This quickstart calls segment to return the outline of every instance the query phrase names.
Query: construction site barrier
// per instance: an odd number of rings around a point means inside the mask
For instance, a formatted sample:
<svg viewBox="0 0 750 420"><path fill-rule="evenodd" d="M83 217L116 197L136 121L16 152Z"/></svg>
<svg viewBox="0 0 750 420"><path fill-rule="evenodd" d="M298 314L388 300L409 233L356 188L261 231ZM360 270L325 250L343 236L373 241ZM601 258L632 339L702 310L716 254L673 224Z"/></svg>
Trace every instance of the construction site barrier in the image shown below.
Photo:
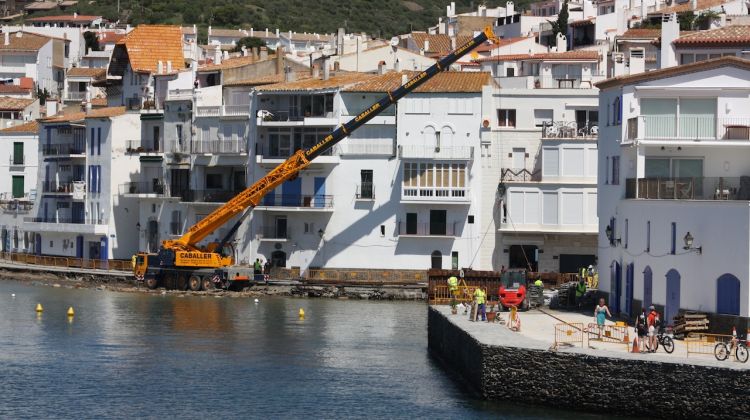
<svg viewBox="0 0 750 420"><path fill-rule="evenodd" d="M586 329L589 341L598 341L622 344L629 345L632 339L630 335L629 327L626 325L604 325L600 326L595 323L589 323Z"/></svg>
<svg viewBox="0 0 750 420"><path fill-rule="evenodd" d="M0 252L0 259L17 263L24 264L64 268L96 269L100 270L115 271L132 272L132 262L129 260L107 260L87 259L71 257L49 256L9 252Z"/></svg>
<svg viewBox="0 0 750 420"><path fill-rule="evenodd" d="M732 340L732 335L724 335L700 333L689 333L685 339L686 348L688 357L692 354L706 354L713 355L716 344L721 343L727 343Z"/></svg>
<svg viewBox="0 0 750 420"><path fill-rule="evenodd" d="M353 269L349 270L345 269L308 269L304 281L309 282L315 282L352 284L397 284L401 285L423 283L427 280L425 271L407 270L361 270Z"/></svg>
<svg viewBox="0 0 750 420"><path fill-rule="evenodd" d="M584 328L583 323L559 323L555 325L555 345L562 344L567 344L580 345L582 348L584 344Z"/></svg>

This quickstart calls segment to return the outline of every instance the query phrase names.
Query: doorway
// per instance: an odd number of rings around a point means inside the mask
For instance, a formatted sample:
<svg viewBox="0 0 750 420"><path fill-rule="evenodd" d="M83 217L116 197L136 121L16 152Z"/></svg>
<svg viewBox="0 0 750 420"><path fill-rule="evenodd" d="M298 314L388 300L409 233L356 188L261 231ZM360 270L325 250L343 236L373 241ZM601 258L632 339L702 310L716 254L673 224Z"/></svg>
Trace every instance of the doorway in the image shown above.
<svg viewBox="0 0 750 420"><path fill-rule="evenodd" d="M275 220L275 231L276 239L287 239L287 216L277 216Z"/></svg>
<svg viewBox="0 0 750 420"><path fill-rule="evenodd" d="M436 250L432 252L431 257L431 268L434 269L442 269L442 252Z"/></svg>
<svg viewBox="0 0 750 420"><path fill-rule="evenodd" d="M286 255L285 251L277 250L271 253L271 263L273 267L278 267L285 268L286 266Z"/></svg>
<svg viewBox="0 0 750 420"><path fill-rule="evenodd" d="M446 235L447 231L447 210L430 210L430 235Z"/></svg>
<svg viewBox="0 0 750 420"><path fill-rule="evenodd" d="M716 312L721 314L738 315L740 314L740 294L741 286L738 278L731 274L727 273L719 277L717 281L717 307Z"/></svg>
<svg viewBox="0 0 750 420"><path fill-rule="evenodd" d="M679 313L680 305L680 283L681 277L678 271L673 268L666 273L667 287L667 297L663 321L665 325L673 325L673 318Z"/></svg>
<svg viewBox="0 0 750 420"><path fill-rule="evenodd" d="M611 270L611 298L609 304L610 309L612 314L616 316L620 313L620 305L622 282L622 278L621 265L616 261L612 263Z"/></svg>
<svg viewBox="0 0 750 420"><path fill-rule="evenodd" d="M626 266L626 276L625 299L624 312L630 317L632 314L632 305L634 289L634 265L635 264L631 263Z"/></svg>
<svg viewBox="0 0 750 420"><path fill-rule="evenodd" d="M653 290L652 281L652 269L648 266L644 269L643 276L644 282L643 301L642 308L647 309L651 306L652 302L652 288Z"/></svg>
<svg viewBox="0 0 750 420"><path fill-rule="evenodd" d="M538 251L538 247L534 245L511 245L509 249L509 263L508 267L511 269L517 268L524 269L534 272L538 272L538 263L537 259Z"/></svg>
<svg viewBox="0 0 750 420"><path fill-rule="evenodd" d="M155 253L158 249L158 221L154 220L150 220L147 225L147 238L149 252Z"/></svg>
<svg viewBox="0 0 750 420"><path fill-rule="evenodd" d="M158 126L153 126L153 150L156 152L160 151L160 127Z"/></svg>
<svg viewBox="0 0 750 420"><path fill-rule="evenodd" d="M525 169L525 148L512 148L512 167L514 170Z"/></svg>

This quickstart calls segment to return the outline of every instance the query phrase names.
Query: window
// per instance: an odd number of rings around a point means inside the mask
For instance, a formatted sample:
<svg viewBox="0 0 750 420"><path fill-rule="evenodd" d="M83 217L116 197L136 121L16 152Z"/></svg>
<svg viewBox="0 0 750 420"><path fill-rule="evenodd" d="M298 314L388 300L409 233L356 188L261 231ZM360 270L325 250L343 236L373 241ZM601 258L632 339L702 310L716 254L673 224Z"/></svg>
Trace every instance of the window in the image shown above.
<svg viewBox="0 0 750 420"><path fill-rule="evenodd" d="M97 155L101 155L101 150L102 136L101 127L98 127L97 130L97 140L98 138L97 147Z"/></svg>
<svg viewBox="0 0 750 420"><path fill-rule="evenodd" d="M647 221L646 230L646 251L647 253L650 252L650 234L651 228L650 221Z"/></svg>
<svg viewBox="0 0 750 420"><path fill-rule="evenodd" d="M22 198L24 195L24 176L17 176L13 175L12 178L12 194L13 198Z"/></svg>
<svg viewBox="0 0 750 420"><path fill-rule="evenodd" d="M675 255L676 253L676 223L672 221L671 226L671 241L670 254Z"/></svg>
<svg viewBox="0 0 750 420"><path fill-rule="evenodd" d="M94 155L95 139L95 131L93 127L92 127L90 131L90 138L89 143L90 152L89 154L93 156Z"/></svg>
<svg viewBox="0 0 750 420"><path fill-rule="evenodd" d="M16 165L22 165L24 162L24 150L23 146L24 146L22 142L14 142L13 145L13 164Z"/></svg>
<svg viewBox="0 0 750 420"><path fill-rule="evenodd" d="M605 177L605 185L609 184L609 180L610 162L610 158L608 155L606 158Z"/></svg>
<svg viewBox="0 0 750 420"><path fill-rule="evenodd" d="M509 68L506 68L506 77L514 77L515 75L515 68L511 68L513 67Z"/></svg>
<svg viewBox="0 0 750 420"><path fill-rule="evenodd" d="M612 159L612 179L611 181L612 185L619 185L620 173L620 157L618 156L613 156Z"/></svg>
<svg viewBox="0 0 750 420"><path fill-rule="evenodd" d="M624 248L628 248L628 235L629 225L629 221L626 217L625 221L624 232Z"/></svg>
<svg viewBox="0 0 750 420"><path fill-rule="evenodd" d="M464 197L466 194L466 164L461 164L404 162L403 196L438 197Z"/></svg>
<svg viewBox="0 0 750 420"><path fill-rule="evenodd" d="M470 224L474 224L474 215L468 215L468 219L467 223Z"/></svg>
<svg viewBox="0 0 750 420"><path fill-rule="evenodd" d="M182 124L177 124L176 127L176 134L178 145L182 146L183 144L183 128Z"/></svg>
<svg viewBox="0 0 750 420"><path fill-rule="evenodd" d="M457 251L452 251L451 254L452 270L458 270L459 268L459 255Z"/></svg>
<svg viewBox="0 0 750 420"><path fill-rule="evenodd" d="M361 181L358 198L361 199L374 199L373 188L373 170L366 170L362 169L361 172Z"/></svg>
<svg viewBox="0 0 750 420"><path fill-rule="evenodd" d="M434 269L442 269L442 255L440 251L436 250L432 252L431 257L431 268Z"/></svg>
<svg viewBox="0 0 750 420"><path fill-rule="evenodd" d="M549 124L553 122L553 109L535 109L534 111L535 127L542 127Z"/></svg>
<svg viewBox="0 0 750 420"><path fill-rule="evenodd" d="M416 235L417 233L417 213L406 213L406 234L409 235Z"/></svg>
<svg viewBox="0 0 750 420"><path fill-rule="evenodd" d="M498 125L501 127L516 127L516 109L498 109Z"/></svg>
<svg viewBox="0 0 750 420"><path fill-rule="evenodd" d="M222 178L221 174L206 174L206 188L209 189L222 189L223 187Z"/></svg>
<svg viewBox="0 0 750 420"><path fill-rule="evenodd" d="M430 210L430 216L429 231L430 235L447 235L447 210Z"/></svg>
<svg viewBox="0 0 750 420"><path fill-rule="evenodd" d="M614 125L620 125L621 123L622 114L621 103L620 97L616 97L613 106L613 116L612 120Z"/></svg>
<svg viewBox="0 0 750 420"><path fill-rule="evenodd" d="M170 235L182 235L182 222L181 211L177 210L173 210L171 214L170 231Z"/></svg>

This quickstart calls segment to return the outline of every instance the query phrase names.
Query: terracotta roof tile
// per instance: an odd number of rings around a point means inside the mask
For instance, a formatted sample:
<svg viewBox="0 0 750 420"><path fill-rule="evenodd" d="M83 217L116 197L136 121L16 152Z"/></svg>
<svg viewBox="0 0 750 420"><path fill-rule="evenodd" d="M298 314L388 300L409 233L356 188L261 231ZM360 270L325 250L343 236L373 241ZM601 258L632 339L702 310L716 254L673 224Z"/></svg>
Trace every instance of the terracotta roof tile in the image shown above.
<svg viewBox="0 0 750 420"><path fill-rule="evenodd" d="M33 2L28 4L23 8L26 10L49 10L58 8L58 3L54 1L41 1L39 2Z"/></svg>
<svg viewBox="0 0 750 420"><path fill-rule="evenodd" d="M493 80L489 72L442 72L437 74L416 89L414 93L450 93L473 92L481 92L483 86L492 84ZM387 92L395 89L402 85L404 74L409 78L415 76L419 72L407 71L403 72L391 72L381 75L370 76L370 78L343 90L350 92Z"/></svg>
<svg viewBox="0 0 750 420"><path fill-rule="evenodd" d="M202 72L215 71L241 67L256 62L252 54L247 56L243 56L231 58L222 61L221 64L208 64L198 68L197 71ZM267 60L271 59L275 59L275 55L270 55L266 60L262 60L258 59L258 62Z"/></svg>
<svg viewBox="0 0 750 420"><path fill-rule="evenodd" d="M21 86L17 85L5 84L0 84L0 94L25 94L30 93L31 89L29 88L25 88Z"/></svg>
<svg viewBox="0 0 750 420"><path fill-rule="evenodd" d="M28 32L13 32L9 34L9 44L5 45L2 38L0 38L0 51L37 51L53 39L53 38ZM19 38L18 34L22 34Z"/></svg>
<svg viewBox="0 0 750 420"><path fill-rule="evenodd" d="M283 83L285 75L283 74L275 74L251 78L225 83L224 86L256 86L274 84ZM299 81L306 80L311 78L309 72L296 72L296 80Z"/></svg>
<svg viewBox="0 0 750 420"><path fill-rule="evenodd" d="M109 118L123 115L127 112L125 107L109 107L105 108L94 109L88 112L74 112L66 114L60 114L38 120L44 123L48 122L53 123L81 121L87 118Z"/></svg>
<svg viewBox="0 0 750 420"><path fill-rule="evenodd" d="M446 34L430 34L423 32L412 32L410 35L419 49L423 48L425 41L429 41L429 49L425 53L445 54L452 51L451 44L451 38ZM457 47L469 41L472 38L468 36L459 36L455 38Z"/></svg>
<svg viewBox="0 0 750 420"><path fill-rule="evenodd" d="M106 72L106 68L95 68L77 67L73 67L68 70L67 75L69 77L90 77L96 79L100 78L104 76Z"/></svg>
<svg viewBox="0 0 750 420"><path fill-rule="evenodd" d="M634 29L629 29L623 34L617 37L620 39L653 39L661 37L661 29L650 29L632 28Z"/></svg>
<svg viewBox="0 0 750 420"><path fill-rule="evenodd" d="M35 99L26 98L8 97L0 97L0 111L14 111L23 110L34 102L35 102Z"/></svg>
<svg viewBox="0 0 750 420"><path fill-rule="evenodd" d="M679 47L696 46L738 46L750 44L750 26L744 25L732 25L710 30L694 32L684 35L673 41L674 45Z"/></svg>
<svg viewBox="0 0 750 420"><path fill-rule="evenodd" d="M139 25L124 38L117 42L117 46L122 46L126 49L132 68L140 72L156 73L158 68L158 61L166 62L171 61L173 69L178 70L185 68L182 44L182 34L180 26L164 25Z"/></svg>
<svg viewBox="0 0 750 420"><path fill-rule="evenodd" d="M25 133L38 134L39 130L39 125L37 121L30 121L23 124L16 125L0 130L0 133Z"/></svg>
<svg viewBox="0 0 750 420"><path fill-rule="evenodd" d="M697 7L694 9L692 6L692 1L689 1L649 13L649 15L659 15L675 13L680 13L688 11L698 11L707 9L719 6L727 2L724 0L697 0Z"/></svg>
<svg viewBox="0 0 750 420"><path fill-rule="evenodd" d="M593 17L588 18L580 20L569 23L569 26L574 27L581 27L591 25L595 25L595 20L597 20Z"/></svg>
<svg viewBox="0 0 750 420"><path fill-rule="evenodd" d="M109 31L103 32L98 36L99 42L103 44L116 43L128 35L124 33L120 33Z"/></svg>
<svg viewBox="0 0 750 420"><path fill-rule="evenodd" d="M697 62L690 64L660 69L637 74L612 78L596 83L595 86L602 89L620 85L634 84L634 83L664 78L730 66L742 68L750 70L750 61L733 56L724 56L724 57Z"/></svg>
<svg viewBox="0 0 750 420"><path fill-rule="evenodd" d="M321 90L341 88L345 88L352 85L366 80L373 76L370 74L351 72L338 72L334 74L332 73L328 80L324 80L320 78L307 78L303 80L298 80L291 82L284 82L275 84L271 84L257 87L256 90L268 92L279 91L306 91Z"/></svg>
<svg viewBox="0 0 750 420"><path fill-rule="evenodd" d="M78 23L90 23L97 19L101 19L103 16L87 15L54 15L48 16L38 17L26 19L26 22L55 22Z"/></svg>
<svg viewBox="0 0 750 420"><path fill-rule="evenodd" d="M234 37L239 38L246 37L250 36L248 30L242 29L229 29L215 28L211 28L210 36L229 37Z"/></svg>
<svg viewBox="0 0 750 420"><path fill-rule="evenodd" d="M584 50L576 50L559 53L522 54L514 54L494 56L490 57L480 58L474 61L481 62L494 62L505 61L528 60L554 60L577 61L582 61L599 60L600 56L598 51Z"/></svg>
<svg viewBox="0 0 750 420"><path fill-rule="evenodd" d="M503 47L518 42L530 39L530 37L514 37L512 38L504 38L500 39L497 43L492 43L486 42L479 46L474 49L474 51L479 52L484 52L491 51L495 49Z"/></svg>
<svg viewBox="0 0 750 420"><path fill-rule="evenodd" d="M107 98L105 97L98 97L96 98L92 98L91 102L92 106L96 108L105 107L107 106Z"/></svg>

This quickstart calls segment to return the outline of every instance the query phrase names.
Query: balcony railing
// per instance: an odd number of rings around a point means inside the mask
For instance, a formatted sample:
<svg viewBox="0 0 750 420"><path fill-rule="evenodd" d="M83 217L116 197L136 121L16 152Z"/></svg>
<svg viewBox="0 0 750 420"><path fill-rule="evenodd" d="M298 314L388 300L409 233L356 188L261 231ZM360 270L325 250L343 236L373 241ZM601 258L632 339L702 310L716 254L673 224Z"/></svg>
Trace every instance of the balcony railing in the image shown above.
<svg viewBox="0 0 750 420"><path fill-rule="evenodd" d="M531 170L523 168L519 169L506 168L501 170L501 182L536 182L541 181L541 170Z"/></svg>
<svg viewBox="0 0 750 420"><path fill-rule="evenodd" d="M188 100L192 99L193 93L193 89L169 89L167 95L167 100Z"/></svg>
<svg viewBox="0 0 750 420"><path fill-rule="evenodd" d="M279 109L259 110L257 114L263 121L278 122L298 121L302 121L306 118L333 118L333 112L329 111L325 112L303 112L300 108L292 107L293 108Z"/></svg>
<svg viewBox="0 0 750 420"><path fill-rule="evenodd" d="M406 200L429 200L438 201L443 200L460 201L464 201L468 200L468 187L424 187L402 186L402 198Z"/></svg>
<svg viewBox="0 0 750 420"><path fill-rule="evenodd" d="M702 117L698 116L637 116L629 119L627 123L627 140L686 140L690 141L709 140L750 140L750 117L735 117L719 118L711 116Z"/></svg>
<svg viewBox="0 0 750 420"><path fill-rule="evenodd" d="M265 239L274 240L272 239L281 240L286 240L291 239L291 233L289 227L275 226L264 226L258 231L257 236L261 239Z"/></svg>
<svg viewBox="0 0 750 420"><path fill-rule="evenodd" d="M183 201L192 202L215 203L223 203L228 201L241 192L241 190L191 190L185 194L177 194L177 196L182 196Z"/></svg>
<svg viewBox="0 0 750 420"><path fill-rule="evenodd" d="M265 196L260 206L275 207L293 207L316 208L333 208L333 195L322 195L270 194Z"/></svg>
<svg viewBox="0 0 750 420"><path fill-rule="evenodd" d="M399 146L399 158L408 159L424 159L447 160L469 160L473 158L474 148L469 146L443 147L408 145Z"/></svg>
<svg viewBox="0 0 750 420"><path fill-rule="evenodd" d="M456 222L450 223L407 223L399 220L397 235L400 236L448 236L452 237L457 236L458 231Z"/></svg>
<svg viewBox="0 0 750 420"><path fill-rule="evenodd" d="M163 141L154 142L154 140L142 139L140 140L130 140L126 142L126 152L131 154L150 153L159 153L163 152Z"/></svg>
<svg viewBox="0 0 750 420"><path fill-rule="evenodd" d="M750 201L750 175L740 177L696 177L690 178L686 177L676 178L630 178L626 180L626 198L682 200L731 200Z"/></svg>
<svg viewBox="0 0 750 420"><path fill-rule="evenodd" d="M191 142L191 152L195 154L232 154L247 153L247 145L245 140L196 140Z"/></svg>
<svg viewBox="0 0 750 420"><path fill-rule="evenodd" d="M27 213L32 210L33 206L33 202L29 201L11 200L0 200L0 209L5 213Z"/></svg>
<svg viewBox="0 0 750 420"><path fill-rule="evenodd" d="M74 144L42 144L42 155L72 155L85 154L85 144Z"/></svg>
<svg viewBox="0 0 750 420"><path fill-rule="evenodd" d="M508 89L588 89L593 88L594 84L606 78L603 74L594 74L590 75L562 75L556 76L552 75L536 76L500 76L496 78L502 87Z"/></svg>
<svg viewBox="0 0 750 420"><path fill-rule="evenodd" d="M200 106L196 108L196 117L217 117L221 116L221 106Z"/></svg>
<svg viewBox="0 0 750 420"><path fill-rule="evenodd" d="M339 151L341 155L370 155L391 156L395 154L393 142L385 143L368 143L355 141L351 141L344 144L338 145Z"/></svg>
<svg viewBox="0 0 750 420"><path fill-rule="evenodd" d="M370 182L364 182L361 184L356 186L355 199L362 200L375 200L375 188L374 183Z"/></svg>
<svg viewBox="0 0 750 420"><path fill-rule="evenodd" d="M153 194L161 196L169 196L167 187L163 180L159 180L156 182L132 182L121 184L119 188L120 190L120 194Z"/></svg>
<svg viewBox="0 0 750 420"><path fill-rule="evenodd" d="M19 154L11 154L9 158L9 165L14 166L18 166L25 165L26 159L25 160L25 155Z"/></svg>
<svg viewBox="0 0 750 420"><path fill-rule="evenodd" d="M43 192L46 193L56 193L73 194L75 189L75 184L80 183L84 193L87 187L83 181L50 181L48 182L42 182Z"/></svg>
<svg viewBox="0 0 750 420"><path fill-rule="evenodd" d="M86 97L86 92L76 91L68 91L65 96L65 100L72 101L81 101L85 99Z"/></svg>
<svg viewBox="0 0 750 420"><path fill-rule="evenodd" d="M279 148L278 146L270 147L270 145L256 144L256 155L261 156L266 159L286 159L290 157L294 152L289 149L284 150ZM335 146L323 152L320 156L331 156L339 152L339 148Z"/></svg>
<svg viewBox="0 0 750 420"><path fill-rule="evenodd" d="M542 128L542 139L556 139L560 138L571 139L596 139L598 136L598 123L592 122L580 125L574 121L569 122L559 121L552 122L544 122Z"/></svg>
<svg viewBox="0 0 750 420"><path fill-rule="evenodd" d="M250 104L239 104L237 105L224 105L222 108L222 116L249 116Z"/></svg>
<svg viewBox="0 0 750 420"><path fill-rule="evenodd" d="M53 216L51 217L30 217L24 218L25 222L37 223L72 224L80 224L101 225L108 224L108 218L85 218L57 217Z"/></svg>

